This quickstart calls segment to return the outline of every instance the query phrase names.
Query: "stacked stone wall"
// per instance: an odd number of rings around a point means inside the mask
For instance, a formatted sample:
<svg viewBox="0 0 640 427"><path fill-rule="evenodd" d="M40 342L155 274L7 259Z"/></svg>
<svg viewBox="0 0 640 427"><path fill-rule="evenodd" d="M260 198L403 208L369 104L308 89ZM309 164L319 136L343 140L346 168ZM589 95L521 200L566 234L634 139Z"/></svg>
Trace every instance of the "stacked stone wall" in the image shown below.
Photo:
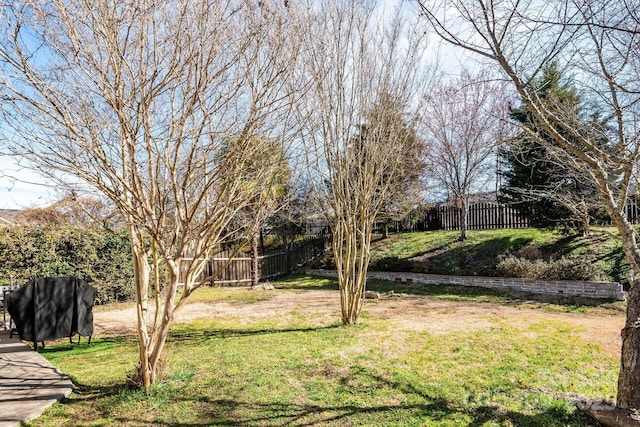
<svg viewBox="0 0 640 427"><path fill-rule="evenodd" d="M471 276L453 276L415 273L370 271L366 274L368 278L419 284L443 284L482 287L496 289L506 289L519 291L527 293L564 297L578 297L623 300L627 297L620 283L582 281L558 280L545 280L513 278ZM309 270L307 274L329 277L338 277L335 270Z"/></svg>

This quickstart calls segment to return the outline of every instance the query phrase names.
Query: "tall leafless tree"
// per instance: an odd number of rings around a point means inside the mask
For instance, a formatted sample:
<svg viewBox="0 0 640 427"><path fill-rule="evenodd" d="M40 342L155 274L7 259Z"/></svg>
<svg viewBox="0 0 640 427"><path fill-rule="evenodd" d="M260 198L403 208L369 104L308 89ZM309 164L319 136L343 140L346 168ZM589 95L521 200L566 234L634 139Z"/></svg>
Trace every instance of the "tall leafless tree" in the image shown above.
<svg viewBox="0 0 640 427"><path fill-rule="evenodd" d="M304 42L303 69L308 82L308 89L300 109L300 115L305 124L304 138L309 152L311 170L325 215L333 233L333 250L340 288L342 319L343 324L355 324L361 311L370 255L369 251L374 222L385 205L395 178L400 172L401 158L410 140L404 126L395 125L391 127L384 125L394 121L383 120L367 123L367 115L374 111L382 115L381 102L386 96L393 100L393 115L400 111L411 121L412 96L419 91L418 74L425 35L410 26L410 18L400 6L392 10L377 2L364 0L339 0L330 2L309 2L306 6L312 15L302 32ZM365 137L360 132L364 124L367 128Z"/></svg>
<svg viewBox="0 0 640 427"><path fill-rule="evenodd" d="M481 74L474 76L464 70L459 77L442 78L438 84L434 84L424 98L421 115L421 127L424 131L429 157L429 177L446 190L448 195L460 209L460 240L466 240L470 197L472 192L486 191L487 187L495 177L495 160L498 147L506 139L509 129L507 119L509 98L504 83L490 79L488 75Z"/></svg>
<svg viewBox="0 0 640 427"><path fill-rule="evenodd" d="M238 181L239 188L243 195L241 199L244 208L240 209L235 220L238 229L248 236L251 248L251 281L252 287L258 285L260 278L260 271L259 252L261 231L268 219L287 206L286 191L291 176L286 153L278 141L262 140L247 141L253 148L253 156L245 161L239 174L232 175L228 178ZM223 170L234 168L238 155L234 151L245 152L246 148L241 140L233 139L226 143L220 166ZM244 231L243 224L247 224L250 228Z"/></svg>
<svg viewBox="0 0 640 427"><path fill-rule="evenodd" d="M640 34L639 5L637 1L583 0L568 0L553 2L499 0L495 1L436 1L418 1L421 15L441 37L450 43L475 53L492 65L497 66L512 83L525 105L545 132L553 138L553 150L573 167L584 173L597 189L601 202L618 230L627 259L631 266L630 288L627 301L627 318L622 334L622 355L618 385L617 406L628 412L618 416L617 425L638 425L638 421L630 421L630 412L640 410L640 252L635 229L626 217L623 209L629 195L637 182L638 162L640 158L640 82L638 78L640 62ZM609 125L605 130L574 125L581 122L557 105L542 102L530 85L552 61L571 74L582 101L592 102L604 111ZM603 424L612 425L602 417Z"/></svg>
<svg viewBox="0 0 640 427"><path fill-rule="evenodd" d="M26 0L4 5L0 12L3 25L0 46L0 98L4 151L29 159L42 173L74 193L99 192L116 205L128 227L134 264L139 353L139 384L148 386L157 380L166 338L175 316L201 282L196 279L205 268L205 256L236 235L232 218L250 203L255 208L265 201L258 197L246 199L241 184L247 180L246 167L261 150L256 134L285 145L289 136L290 72L295 59L297 39L287 36L289 16L280 2L183 0L98 1ZM235 150L224 168L218 167L223 145L230 137L239 140L243 150ZM265 182L264 169L253 169L252 183ZM164 264L167 277L160 277L160 264ZM182 293L177 293L179 282L185 284Z"/></svg>
<svg viewBox="0 0 640 427"><path fill-rule="evenodd" d="M376 220L378 227L382 224L382 238L387 238L390 223L410 220L411 213L424 199L424 186L423 179L426 166L425 143L419 136L417 131L418 123L417 116L412 119L406 115L402 105L397 105L394 99L387 95L383 94L376 105L365 116L365 120L356 137L365 139L370 137L370 129L377 129L376 139L387 139L384 130L388 130L389 136L403 141L403 148L396 160L396 173L392 176L383 176L382 181L391 188Z"/></svg>

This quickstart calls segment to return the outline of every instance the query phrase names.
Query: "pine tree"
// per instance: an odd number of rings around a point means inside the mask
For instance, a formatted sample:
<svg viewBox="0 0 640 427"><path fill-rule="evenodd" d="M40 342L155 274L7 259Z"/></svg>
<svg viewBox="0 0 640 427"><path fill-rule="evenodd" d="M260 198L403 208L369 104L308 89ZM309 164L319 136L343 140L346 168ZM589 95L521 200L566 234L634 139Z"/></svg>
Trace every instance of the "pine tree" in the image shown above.
<svg viewBox="0 0 640 427"><path fill-rule="evenodd" d="M602 219L603 215L597 204L597 193L591 182L548 146L548 142L544 146L540 141L552 141L551 136L541 128L525 104L511 110L510 117L523 128L499 153L503 163L502 173L503 185L500 190L499 201L511 205L528 218L532 226L545 227L576 225L588 234L591 219L595 218ZM576 127L584 129L604 129L605 125L595 113L591 118L584 118L586 114L576 91L569 83L563 82L561 73L556 63L547 66L539 80L533 84L537 96L549 107L569 120L576 121ZM603 145L607 142L602 138Z"/></svg>

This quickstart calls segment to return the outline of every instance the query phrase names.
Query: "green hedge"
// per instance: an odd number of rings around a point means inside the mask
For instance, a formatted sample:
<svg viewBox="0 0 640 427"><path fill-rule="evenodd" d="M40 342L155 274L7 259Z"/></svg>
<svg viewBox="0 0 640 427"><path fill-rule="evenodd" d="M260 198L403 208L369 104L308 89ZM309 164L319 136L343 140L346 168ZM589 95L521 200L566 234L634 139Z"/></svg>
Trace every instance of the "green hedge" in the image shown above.
<svg viewBox="0 0 640 427"><path fill-rule="evenodd" d="M76 275L98 289L97 304L134 299L133 282L133 271L129 241L125 230L116 234L72 226L40 226L0 227L0 284L9 284L12 277L15 284L21 284L36 276L61 276Z"/></svg>

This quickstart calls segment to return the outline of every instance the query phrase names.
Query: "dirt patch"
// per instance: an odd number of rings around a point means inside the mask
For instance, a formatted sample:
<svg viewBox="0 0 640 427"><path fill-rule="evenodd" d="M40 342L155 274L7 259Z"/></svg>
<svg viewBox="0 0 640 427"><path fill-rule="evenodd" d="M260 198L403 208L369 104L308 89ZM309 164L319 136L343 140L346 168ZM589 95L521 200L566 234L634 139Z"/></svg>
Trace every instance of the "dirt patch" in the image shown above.
<svg viewBox="0 0 640 427"><path fill-rule="evenodd" d="M610 314L550 313L517 305L510 306L491 303L482 303L447 301L417 296L407 296L402 298L392 298L366 301L363 312L373 318L390 319L398 330L425 332L441 334L459 331L474 331L485 330L505 324L517 325L521 329L542 321L553 321L566 323L586 341L599 345L605 354L619 357L621 345L620 332L624 324L624 314ZM246 304L196 302L189 304L179 313L176 322L183 323L202 318L237 318L240 325L261 318L281 318L285 321L291 317L302 315L311 318L319 324L329 324L340 320L339 291L321 290L294 292L283 290L265 291L268 298L254 303ZM134 335L136 321L135 308L94 313L95 336ZM224 292L235 292L233 288Z"/></svg>

